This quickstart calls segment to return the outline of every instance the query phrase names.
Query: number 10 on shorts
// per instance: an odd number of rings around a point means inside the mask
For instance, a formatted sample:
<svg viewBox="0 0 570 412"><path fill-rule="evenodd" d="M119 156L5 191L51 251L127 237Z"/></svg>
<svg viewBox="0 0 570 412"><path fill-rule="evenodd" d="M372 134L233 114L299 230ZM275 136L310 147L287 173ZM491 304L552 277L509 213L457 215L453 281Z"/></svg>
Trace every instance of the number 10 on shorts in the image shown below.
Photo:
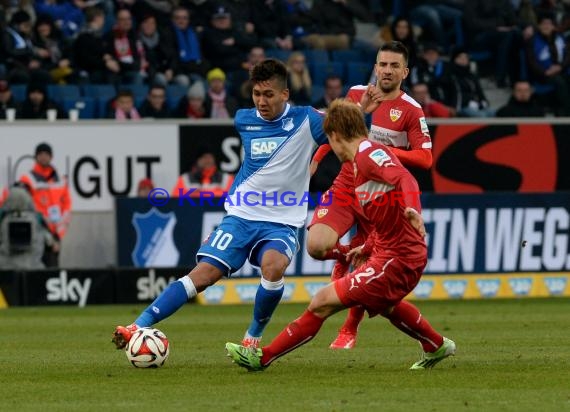
<svg viewBox="0 0 570 412"><path fill-rule="evenodd" d="M233 239L233 235L229 233L225 233L220 229L215 232L215 235L213 239L210 244L211 246L216 248L221 251L225 250Z"/></svg>

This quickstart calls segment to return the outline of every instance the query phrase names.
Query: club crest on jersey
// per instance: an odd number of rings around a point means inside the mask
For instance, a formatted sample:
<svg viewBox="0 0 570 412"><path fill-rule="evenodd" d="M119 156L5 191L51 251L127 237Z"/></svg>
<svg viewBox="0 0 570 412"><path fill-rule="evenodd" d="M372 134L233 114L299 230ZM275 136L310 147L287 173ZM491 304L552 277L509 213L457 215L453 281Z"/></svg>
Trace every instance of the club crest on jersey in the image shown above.
<svg viewBox="0 0 570 412"><path fill-rule="evenodd" d="M293 119L291 118L286 118L282 120L283 122L282 128L286 131L289 131L293 129L294 127Z"/></svg>
<svg viewBox="0 0 570 412"><path fill-rule="evenodd" d="M369 154L369 156L374 162L380 166L394 166L394 163L393 163L391 158L384 150L380 149L376 149Z"/></svg>
<svg viewBox="0 0 570 412"><path fill-rule="evenodd" d="M317 212L317 216L319 219L322 218L327 215L328 211L328 209L324 208L323 209L319 209Z"/></svg>
<svg viewBox="0 0 570 412"><path fill-rule="evenodd" d="M271 157L276 150L286 139L286 137L272 137L270 138L265 138L253 139L251 143L251 158L254 159L267 158Z"/></svg>
<svg viewBox="0 0 570 412"><path fill-rule="evenodd" d="M401 116L403 111L392 108L391 110L390 108L390 118L392 122L396 122Z"/></svg>

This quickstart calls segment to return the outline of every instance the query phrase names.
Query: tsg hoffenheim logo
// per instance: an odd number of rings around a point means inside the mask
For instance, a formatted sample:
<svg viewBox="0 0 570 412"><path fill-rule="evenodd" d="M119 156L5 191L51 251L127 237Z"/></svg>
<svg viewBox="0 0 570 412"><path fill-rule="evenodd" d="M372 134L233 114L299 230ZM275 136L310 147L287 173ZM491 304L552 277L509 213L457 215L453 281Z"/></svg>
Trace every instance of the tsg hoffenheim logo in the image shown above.
<svg viewBox="0 0 570 412"><path fill-rule="evenodd" d="M174 242L173 235L173 231L177 221L176 216L174 212L162 213L154 207L145 213L134 213L132 220L137 236L136 245L131 255L133 263L137 267L168 267L178 265L179 253Z"/></svg>

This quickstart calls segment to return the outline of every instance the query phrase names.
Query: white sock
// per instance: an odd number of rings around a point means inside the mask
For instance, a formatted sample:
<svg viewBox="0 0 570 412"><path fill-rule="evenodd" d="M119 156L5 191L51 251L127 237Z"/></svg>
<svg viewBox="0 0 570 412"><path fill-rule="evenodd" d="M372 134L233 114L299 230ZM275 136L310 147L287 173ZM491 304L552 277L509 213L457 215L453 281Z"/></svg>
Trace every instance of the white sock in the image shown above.
<svg viewBox="0 0 570 412"><path fill-rule="evenodd" d="M187 294L189 299L193 298L197 295L197 291L193 282L190 278L189 276L183 276L182 278L178 279L183 285Z"/></svg>
<svg viewBox="0 0 570 412"><path fill-rule="evenodd" d="M280 280L276 281L269 281L262 277L260 282L262 287L267 290L277 290L281 289L284 285L284 280L283 276Z"/></svg>

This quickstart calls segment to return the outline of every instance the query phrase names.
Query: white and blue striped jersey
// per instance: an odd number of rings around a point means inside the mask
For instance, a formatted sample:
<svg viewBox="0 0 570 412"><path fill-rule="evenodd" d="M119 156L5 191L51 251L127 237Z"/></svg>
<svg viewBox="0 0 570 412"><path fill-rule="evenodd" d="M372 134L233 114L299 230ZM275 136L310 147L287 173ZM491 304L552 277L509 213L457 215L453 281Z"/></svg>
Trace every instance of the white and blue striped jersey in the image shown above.
<svg viewBox="0 0 570 412"><path fill-rule="evenodd" d="M274 120L269 121L262 118L255 108L239 110L235 117L235 126L241 137L244 150L244 159L226 200L225 207L228 214L249 220L275 222L300 227L304 226L307 212L307 202L299 202L307 194L310 180L309 166L312 155L318 145L326 143L327 139L322 126L324 114L308 106L291 106L287 104L283 114Z"/></svg>

